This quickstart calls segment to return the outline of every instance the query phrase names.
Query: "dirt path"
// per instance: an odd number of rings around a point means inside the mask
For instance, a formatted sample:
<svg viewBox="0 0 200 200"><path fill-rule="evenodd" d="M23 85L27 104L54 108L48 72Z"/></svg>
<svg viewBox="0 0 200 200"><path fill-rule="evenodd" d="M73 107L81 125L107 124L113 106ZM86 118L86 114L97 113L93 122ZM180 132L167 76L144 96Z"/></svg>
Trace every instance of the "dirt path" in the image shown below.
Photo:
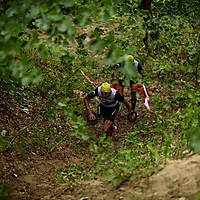
<svg viewBox="0 0 200 200"><path fill-rule="evenodd" d="M188 156L183 160L170 160L166 165L162 171L149 178L138 180L134 182L129 181L122 184L119 188L115 188L112 184L98 178L88 181L74 183L68 182L63 183L54 181L58 178L58 171L70 164L79 164L83 158L87 159L89 156L88 143L77 151L66 143L63 143L50 153L43 155L41 155L31 152L24 157L14 154L0 155L0 185L7 184L10 190L9 193L8 200L78 200L85 196L87 200L132 200L136 199L161 200L192 200L193 195L199 191L200 191L200 155L192 155ZM118 115L115 123L118 127L113 140L116 148L120 147L124 139L124 134L135 130L135 125L130 123L127 119L127 111L125 107ZM6 107L9 108L9 112L5 108L1 119L2 119L2 124L14 124L13 127L21 127L20 124L25 119L24 114L19 114L21 109L14 104ZM149 119L145 116L148 112L144 106L144 99L139 95L136 110L139 114L138 118L138 122L145 117L147 122L153 120L153 114L151 115L151 119ZM102 133L102 123L98 123L95 127L90 127L91 133L100 136ZM13 173L18 176L14 178ZM152 85L156 85L154 82ZM34 106L35 108L39 106Z"/></svg>
<svg viewBox="0 0 200 200"><path fill-rule="evenodd" d="M142 179L136 182L126 182L118 188L115 188L112 184L107 183L103 180L97 179L86 181L82 181L72 184L67 182L65 183L60 183L56 184L52 181L57 175L58 170L65 166L65 160L57 158L52 159L52 158L34 156L25 160L21 159L4 159L0 166L1 168L1 183L5 181L9 184L10 191L8 199L11 200L26 200L24 199L34 200L38 199L45 200L78 200L85 196L89 200L123 200L136 199L161 200L192 200L195 194L200 191L200 155L195 154L187 156L184 160L169 160L162 171L154 175L148 179ZM13 172L19 176L17 177L12 177Z"/></svg>
<svg viewBox="0 0 200 200"><path fill-rule="evenodd" d="M157 174L153 175L150 179L151 185L150 195L153 193L158 196L162 199L169 199L173 196L180 197L185 197L185 199L189 199L192 195L200 191L200 155L195 154L189 156L182 160L169 160L167 164L163 170Z"/></svg>

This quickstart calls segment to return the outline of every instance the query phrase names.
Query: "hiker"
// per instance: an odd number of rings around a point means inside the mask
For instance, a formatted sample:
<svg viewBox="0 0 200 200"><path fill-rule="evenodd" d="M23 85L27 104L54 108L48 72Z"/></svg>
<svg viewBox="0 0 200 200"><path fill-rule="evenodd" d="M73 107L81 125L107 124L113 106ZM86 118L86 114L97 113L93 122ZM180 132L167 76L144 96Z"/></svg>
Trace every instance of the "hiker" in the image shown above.
<svg viewBox="0 0 200 200"><path fill-rule="evenodd" d="M138 89L142 89L143 87L142 85L137 83L136 81L130 80L131 96L131 102L133 112L135 109L137 99L136 97L136 93ZM142 73L143 67L137 62L139 61L136 61L132 55L129 55L128 58L130 62L134 62L134 65L139 74L143 77L145 76Z"/></svg>
<svg viewBox="0 0 200 200"><path fill-rule="evenodd" d="M127 108L129 112L129 117L132 118L132 110L127 100L122 96L120 94L116 89L112 88L110 84L106 82L100 86L96 88L93 92L87 95L84 99L84 103L86 108L88 112L88 117L89 121L96 120L96 118L89 105L89 100L95 97L96 96L98 96L100 101L100 105L98 107L98 112L97 117L99 120L102 116L104 119L104 125L103 130L106 134L106 135L112 139L113 133L115 128L113 125L113 123L115 119L119 109L119 102L123 102Z"/></svg>
<svg viewBox="0 0 200 200"><path fill-rule="evenodd" d="M113 82L113 80L117 79L119 80L115 83L112 83L112 88L116 89L121 95L122 96L124 96L123 92L124 94L124 88L123 81L122 80L117 78L116 75L115 71L114 73L111 74L112 78L111 82ZM114 65L115 70L116 69L120 67L121 65L122 64L118 63Z"/></svg>
<svg viewBox="0 0 200 200"><path fill-rule="evenodd" d="M131 101L132 111L136 110L135 109L137 99L136 98L136 93L138 89L142 89L143 87L142 85L137 83L136 81L130 80L131 96ZM128 61L133 63L135 68L136 68L137 72L143 77L145 76L142 73L143 68L139 63L137 60L136 61L132 55L128 55ZM122 83L122 80L118 79L117 83L113 84L113 88L114 88L119 91L122 96L123 96L123 93L124 87ZM120 63L115 64L114 66L116 69L121 67L123 65ZM112 75L112 79L116 79L116 75L114 72ZM144 97L143 93L142 94Z"/></svg>

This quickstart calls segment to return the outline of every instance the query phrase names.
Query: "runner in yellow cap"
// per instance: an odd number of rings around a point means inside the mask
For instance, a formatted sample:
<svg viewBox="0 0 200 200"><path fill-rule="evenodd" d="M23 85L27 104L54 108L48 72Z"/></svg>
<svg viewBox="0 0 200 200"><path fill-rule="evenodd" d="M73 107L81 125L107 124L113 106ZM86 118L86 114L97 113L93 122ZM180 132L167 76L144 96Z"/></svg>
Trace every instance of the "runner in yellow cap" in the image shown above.
<svg viewBox="0 0 200 200"><path fill-rule="evenodd" d="M109 83L106 82L102 84L101 87L101 92L110 92L111 91L111 87Z"/></svg>
<svg viewBox="0 0 200 200"><path fill-rule="evenodd" d="M102 116L104 119L104 126L103 130L106 134L106 135L112 139L114 128L113 124L119 109L119 102L123 102L126 106L129 112L130 116L132 116L132 110L127 100L122 96L120 94L116 89L110 87L112 86L109 83L105 82L100 86L96 88L93 92L87 95L84 99L84 103L86 108L88 112L88 119L89 121L93 121L96 120L96 117L92 111L89 105L89 100L95 97L96 96L98 96L100 101L100 105L98 107L98 114L97 118L99 118Z"/></svg>

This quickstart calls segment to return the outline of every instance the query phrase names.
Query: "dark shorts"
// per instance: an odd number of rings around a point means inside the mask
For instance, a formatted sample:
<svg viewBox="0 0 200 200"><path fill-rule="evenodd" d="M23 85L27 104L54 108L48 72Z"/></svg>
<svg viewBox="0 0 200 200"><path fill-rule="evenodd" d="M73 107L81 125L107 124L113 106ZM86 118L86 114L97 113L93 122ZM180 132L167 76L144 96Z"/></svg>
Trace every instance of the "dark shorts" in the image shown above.
<svg viewBox="0 0 200 200"><path fill-rule="evenodd" d="M105 120L109 120L113 122L114 122L114 121L119 110L119 104L115 105L117 106L111 107L106 107L101 104L99 106L101 115Z"/></svg>

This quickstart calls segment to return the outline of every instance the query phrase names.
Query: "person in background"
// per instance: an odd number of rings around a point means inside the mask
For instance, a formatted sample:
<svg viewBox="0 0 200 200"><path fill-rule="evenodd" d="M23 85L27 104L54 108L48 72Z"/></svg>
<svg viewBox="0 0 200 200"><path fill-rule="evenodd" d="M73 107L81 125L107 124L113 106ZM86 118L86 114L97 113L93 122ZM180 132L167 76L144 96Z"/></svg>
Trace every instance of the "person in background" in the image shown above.
<svg viewBox="0 0 200 200"><path fill-rule="evenodd" d="M142 88L142 85L137 83L137 81L135 80L130 80L129 85L130 83L131 93L131 101L132 111L134 111L136 106L136 100L137 102L136 94L137 90ZM112 83L112 87L116 89L122 96L124 95L123 93L124 89L123 80L116 78L116 74L115 72L110 76L112 76L112 80L116 80L117 79L117 82L113 84ZM143 68L139 63L132 55L128 55L128 61L131 62L136 69L139 74L143 77L144 77L143 72L142 74ZM122 64L120 63L118 63L114 65L114 66L116 70L121 67L122 67ZM133 115L134 117L134 114Z"/></svg>
<svg viewBox="0 0 200 200"><path fill-rule="evenodd" d="M132 110L134 111L135 109L137 100L136 95L137 90L142 88L143 87L142 85L137 83L138 82L134 80L130 80L131 96L131 100ZM137 60L136 61L132 55L129 55L128 58L130 62L133 62L134 66L139 74L143 77L144 77L144 76L142 72L143 71L143 67L141 66Z"/></svg>

